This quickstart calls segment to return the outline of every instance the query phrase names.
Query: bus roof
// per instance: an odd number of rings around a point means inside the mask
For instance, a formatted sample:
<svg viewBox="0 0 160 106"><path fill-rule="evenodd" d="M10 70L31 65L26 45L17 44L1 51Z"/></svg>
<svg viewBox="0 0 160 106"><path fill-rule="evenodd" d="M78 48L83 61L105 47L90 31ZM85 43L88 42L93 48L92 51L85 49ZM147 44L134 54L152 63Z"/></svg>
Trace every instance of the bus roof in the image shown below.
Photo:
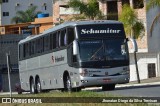
<svg viewBox="0 0 160 106"><path fill-rule="evenodd" d="M35 38L37 38L45 34L50 33L59 29L69 26L85 25L100 24L123 24L121 22L112 20L89 20L87 21L73 21L65 22L59 25L53 27L49 29L38 35L33 35L29 36L26 38L20 41L19 44L22 43L26 42L27 41L31 40Z"/></svg>

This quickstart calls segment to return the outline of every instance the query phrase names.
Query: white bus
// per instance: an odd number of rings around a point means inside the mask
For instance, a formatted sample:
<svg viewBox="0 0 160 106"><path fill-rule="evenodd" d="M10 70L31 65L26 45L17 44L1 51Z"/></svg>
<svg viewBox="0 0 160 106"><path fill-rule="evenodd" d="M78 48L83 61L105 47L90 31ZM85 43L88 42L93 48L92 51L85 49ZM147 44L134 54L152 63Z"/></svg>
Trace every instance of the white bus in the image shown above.
<svg viewBox="0 0 160 106"><path fill-rule="evenodd" d="M26 91L30 91L32 93L36 93L40 92L44 90L59 89L66 91L79 91L83 88L87 87L102 86L102 90L114 90L116 84L129 83L129 55L128 50L127 39L125 35L123 24L117 21L101 20L103 21L87 21L67 22L52 28L39 35L31 36L19 42L19 66L20 80L21 88Z"/></svg>

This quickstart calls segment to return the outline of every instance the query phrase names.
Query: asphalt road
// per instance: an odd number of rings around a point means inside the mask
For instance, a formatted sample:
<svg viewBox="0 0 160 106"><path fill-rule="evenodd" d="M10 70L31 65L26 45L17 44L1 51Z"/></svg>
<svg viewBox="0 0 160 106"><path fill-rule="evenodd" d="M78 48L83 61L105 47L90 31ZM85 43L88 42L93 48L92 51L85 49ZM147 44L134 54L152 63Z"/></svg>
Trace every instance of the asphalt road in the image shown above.
<svg viewBox="0 0 160 106"><path fill-rule="evenodd" d="M124 87L116 88L115 90L111 91L102 91L101 89L97 90L95 90L96 92L106 94L111 94L119 96L134 97L160 97L160 85L146 85L144 86L136 86Z"/></svg>

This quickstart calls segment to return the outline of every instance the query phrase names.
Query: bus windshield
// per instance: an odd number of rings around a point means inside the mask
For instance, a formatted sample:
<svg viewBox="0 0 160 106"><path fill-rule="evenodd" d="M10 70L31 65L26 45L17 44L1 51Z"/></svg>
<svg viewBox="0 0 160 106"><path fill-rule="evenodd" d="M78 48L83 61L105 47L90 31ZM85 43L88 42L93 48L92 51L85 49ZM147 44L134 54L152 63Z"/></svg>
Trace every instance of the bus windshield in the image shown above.
<svg viewBox="0 0 160 106"><path fill-rule="evenodd" d="M127 60L128 58L128 51L127 42L123 39L109 39L107 40L96 40L88 41L84 40L86 41L81 41L79 42L80 50L80 55L81 61L100 61L117 60Z"/></svg>

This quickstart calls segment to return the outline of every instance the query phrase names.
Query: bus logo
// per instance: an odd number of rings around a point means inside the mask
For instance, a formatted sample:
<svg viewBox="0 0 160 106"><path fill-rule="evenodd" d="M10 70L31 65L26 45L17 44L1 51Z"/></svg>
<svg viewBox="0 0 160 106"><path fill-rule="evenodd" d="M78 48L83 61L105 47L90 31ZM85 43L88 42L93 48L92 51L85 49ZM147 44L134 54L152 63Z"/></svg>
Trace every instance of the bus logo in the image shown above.
<svg viewBox="0 0 160 106"><path fill-rule="evenodd" d="M52 56L52 62L55 63L59 62L64 61L64 56L57 57L56 55L56 57Z"/></svg>

